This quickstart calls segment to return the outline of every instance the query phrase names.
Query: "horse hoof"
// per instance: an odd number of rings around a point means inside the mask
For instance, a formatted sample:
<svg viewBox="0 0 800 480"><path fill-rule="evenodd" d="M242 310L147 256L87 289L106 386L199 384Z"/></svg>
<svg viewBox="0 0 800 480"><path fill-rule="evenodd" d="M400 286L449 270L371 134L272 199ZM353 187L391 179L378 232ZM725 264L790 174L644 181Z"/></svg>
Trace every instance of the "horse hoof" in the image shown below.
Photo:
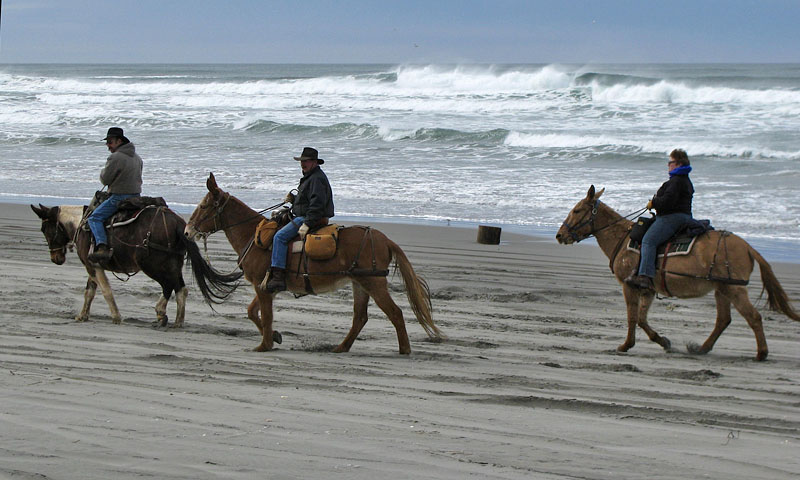
<svg viewBox="0 0 800 480"><path fill-rule="evenodd" d="M262 343L253 349L253 351L258 352L264 352L272 350L270 349L272 348L267 348L267 346Z"/></svg>
<svg viewBox="0 0 800 480"><path fill-rule="evenodd" d="M623 345L618 346L616 350L618 352L624 353L628 351L632 346L629 346L625 344L621 344Z"/></svg>
<svg viewBox="0 0 800 480"><path fill-rule="evenodd" d="M112 323L118 325L122 323L122 319L120 318L113 318L112 321Z"/></svg>
<svg viewBox="0 0 800 480"><path fill-rule="evenodd" d="M660 344L665 351L670 352L671 350L671 343L667 338L662 336Z"/></svg>
<svg viewBox="0 0 800 480"><path fill-rule="evenodd" d="M87 322L88 320L88 316L76 316L75 319L75 321L80 323Z"/></svg>
<svg viewBox="0 0 800 480"><path fill-rule="evenodd" d="M706 351L703 351L701 346L696 343L692 342L686 344L686 348L688 352L688 353L698 355L703 355L707 353Z"/></svg>
<svg viewBox="0 0 800 480"><path fill-rule="evenodd" d="M277 331L273 331L272 334L273 343L282 344L282 337L281 333Z"/></svg>
<svg viewBox="0 0 800 480"><path fill-rule="evenodd" d="M766 351L762 352L758 352L756 357L756 361L763 361L767 359L768 353L769 352Z"/></svg>

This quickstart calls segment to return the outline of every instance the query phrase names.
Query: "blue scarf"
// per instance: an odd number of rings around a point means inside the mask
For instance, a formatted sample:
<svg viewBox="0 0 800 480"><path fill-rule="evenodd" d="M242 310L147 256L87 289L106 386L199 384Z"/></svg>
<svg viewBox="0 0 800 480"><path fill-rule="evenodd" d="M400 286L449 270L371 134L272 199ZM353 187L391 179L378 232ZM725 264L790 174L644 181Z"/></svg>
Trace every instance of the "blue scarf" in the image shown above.
<svg viewBox="0 0 800 480"><path fill-rule="evenodd" d="M691 172L692 168L690 165L685 165L678 167L669 172L669 176L671 177L677 175L687 175Z"/></svg>

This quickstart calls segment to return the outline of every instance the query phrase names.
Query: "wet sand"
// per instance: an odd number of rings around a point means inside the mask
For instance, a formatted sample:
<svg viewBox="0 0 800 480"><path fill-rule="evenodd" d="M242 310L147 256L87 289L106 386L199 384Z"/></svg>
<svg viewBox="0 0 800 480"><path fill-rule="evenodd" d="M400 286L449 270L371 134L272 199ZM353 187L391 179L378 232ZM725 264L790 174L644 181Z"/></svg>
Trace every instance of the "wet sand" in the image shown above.
<svg viewBox="0 0 800 480"><path fill-rule="evenodd" d="M24 479L298 479L302 478L527 479L796 479L800 474L800 323L761 308L770 354L767 362L755 362L754 334L738 314L708 356L687 355L684 344L703 341L711 330L715 315L713 295L693 300L659 299L650 311L650 325L670 339L677 351L666 353L639 331L635 348L623 354L614 350L625 339L625 310L621 291L598 247L589 245L561 246L552 239L503 233L500 246L479 245L473 229L372 223L400 245L431 288L435 322L449 338L443 343L430 342L408 307L399 276L392 278L392 293L406 318L413 354L401 357L393 327L375 305L370 306L371 319L348 354L329 353L348 331L352 316L351 290L299 299L282 292L276 301L275 328L283 333L283 344L270 353L252 352L260 336L245 314L253 289L245 284L215 313L205 304L186 271L190 292L184 329L154 328L158 285L140 273L126 282L110 278L125 323L113 326L105 300L98 293L89 322L73 321L82 304L86 273L73 252L63 266L51 264L37 218L27 205L1 204L0 209L0 297L0 479ZM800 310L800 267L773 263L780 281ZM220 233L209 241L209 256L220 271L234 267L234 253ZM754 300L762 289L756 270L749 290ZM167 311L174 318L174 301Z"/></svg>

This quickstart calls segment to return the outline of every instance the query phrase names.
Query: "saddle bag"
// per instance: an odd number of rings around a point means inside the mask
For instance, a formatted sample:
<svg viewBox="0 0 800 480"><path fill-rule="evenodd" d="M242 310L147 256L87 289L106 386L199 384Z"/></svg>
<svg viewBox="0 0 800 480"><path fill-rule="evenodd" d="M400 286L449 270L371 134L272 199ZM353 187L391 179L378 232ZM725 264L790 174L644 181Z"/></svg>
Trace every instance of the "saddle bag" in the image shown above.
<svg viewBox="0 0 800 480"><path fill-rule="evenodd" d="M256 229L254 242L257 247L267 250L272 247L273 238L278 229L278 222L271 220L267 220L266 218L261 220Z"/></svg>
<svg viewBox="0 0 800 480"><path fill-rule="evenodd" d="M306 235L304 246L305 252L308 258L314 260L327 260L335 256L337 247L339 230L338 225L328 225Z"/></svg>
<svg viewBox="0 0 800 480"><path fill-rule="evenodd" d="M636 221L632 227L630 233L630 239L636 242L641 243L642 239L649 228L655 220L655 216L648 217L640 216Z"/></svg>

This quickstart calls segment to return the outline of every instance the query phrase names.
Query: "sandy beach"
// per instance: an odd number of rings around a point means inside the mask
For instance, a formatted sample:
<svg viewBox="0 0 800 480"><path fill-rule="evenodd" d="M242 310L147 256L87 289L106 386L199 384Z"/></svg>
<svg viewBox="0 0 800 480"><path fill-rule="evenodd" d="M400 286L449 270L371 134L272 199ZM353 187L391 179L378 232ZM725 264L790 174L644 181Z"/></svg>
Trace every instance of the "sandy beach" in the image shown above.
<svg viewBox="0 0 800 480"><path fill-rule="evenodd" d="M683 345L704 340L714 326L714 296L690 300L658 299L649 315L651 326L671 340L676 352L666 353L639 331L635 348L623 355L614 350L625 339L625 308L621 292L600 249L592 245L559 246L554 239L503 233L499 247L477 244L475 229L372 223L400 245L431 288L435 322L449 338L440 344L429 341L405 300L399 275L391 278L395 300L404 312L413 350L410 356L399 355L395 330L376 306L370 306L371 319L348 354L329 353L351 327L351 289L297 299L284 292L276 298L275 329L283 333L283 344L270 353L255 353L260 334L245 315L253 287L244 284L215 314L203 301L188 271L184 274L190 289L184 329L154 328L158 285L141 273L124 282L109 276L124 322L114 326L103 297L97 295L89 322L76 323L87 275L74 252L61 267L51 263L38 219L27 205L0 204L0 297L0 479L307 479L311 478L490 479L797 479L800 475L800 323L761 308L770 355L766 362L755 362L755 339L739 314L708 356L690 356ZM796 310L800 308L800 266L772 263ZM210 238L208 255L220 271L234 268L234 253L221 233ZM756 269L751 282L750 296L757 299L762 286ZM174 301L167 311L174 318Z"/></svg>

